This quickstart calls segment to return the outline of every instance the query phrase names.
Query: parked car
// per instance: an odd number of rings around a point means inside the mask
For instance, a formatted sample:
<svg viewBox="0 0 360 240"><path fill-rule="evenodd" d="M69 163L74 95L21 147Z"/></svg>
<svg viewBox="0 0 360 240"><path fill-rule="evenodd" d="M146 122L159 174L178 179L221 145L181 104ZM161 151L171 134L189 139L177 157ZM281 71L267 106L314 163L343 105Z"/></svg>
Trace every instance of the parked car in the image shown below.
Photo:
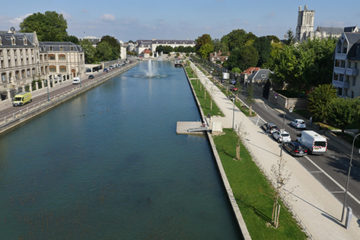
<svg viewBox="0 0 360 240"><path fill-rule="evenodd" d="M285 142L283 145L284 149L290 153L291 155L300 157L303 156L307 155L308 151L306 147L302 145L297 141L292 141L290 142Z"/></svg>
<svg viewBox="0 0 360 240"><path fill-rule="evenodd" d="M74 77L73 80L72 84L74 85L79 84L81 83L81 79L78 77Z"/></svg>
<svg viewBox="0 0 360 240"><path fill-rule="evenodd" d="M110 71L106 68L104 68L103 72L107 72Z"/></svg>
<svg viewBox="0 0 360 240"><path fill-rule="evenodd" d="M94 75L90 75L89 74L88 79L94 79Z"/></svg>
<svg viewBox="0 0 360 240"><path fill-rule="evenodd" d="M237 87L233 87L229 89L234 92L238 91L238 88Z"/></svg>
<svg viewBox="0 0 360 240"><path fill-rule="evenodd" d="M279 130L277 126L273 123L264 123L266 124L262 125L262 129L267 133L268 133L272 134L274 131L278 131Z"/></svg>
<svg viewBox="0 0 360 240"><path fill-rule="evenodd" d="M235 81L234 79L229 82L233 85L237 84L236 83L236 79Z"/></svg>
<svg viewBox="0 0 360 240"><path fill-rule="evenodd" d="M306 124L304 120L300 119L296 119L292 121L291 120L290 125L293 126L295 128L300 129L304 129L306 128Z"/></svg>
<svg viewBox="0 0 360 240"><path fill-rule="evenodd" d="M272 134L272 136L276 141L281 142L291 142L291 138L289 133L282 129L278 131L274 131Z"/></svg>

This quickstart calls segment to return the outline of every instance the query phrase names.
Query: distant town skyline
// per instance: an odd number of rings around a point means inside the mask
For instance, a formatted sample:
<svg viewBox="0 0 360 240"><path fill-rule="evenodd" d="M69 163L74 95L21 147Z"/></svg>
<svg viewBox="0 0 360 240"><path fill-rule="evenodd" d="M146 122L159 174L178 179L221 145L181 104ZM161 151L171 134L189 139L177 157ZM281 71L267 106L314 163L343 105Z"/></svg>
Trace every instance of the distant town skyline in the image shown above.
<svg viewBox="0 0 360 240"><path fill-rule="evenodd" d="M4 4L0 10L0 30L7 30L13 26L18 30L20 23L25 17L37 12L54 11L63 14L68 24L68 33L77 37L92 36L100 37L104 35L110 35L124 41L143 39L188 39L192 40L205 33L210 34L212 38L219 38L235 29L243 29L248 32L252 32L258 36L269 35L275 35L282 39L289 28L295 31L298 7L306 4L309 9L315 10L315 26L340 27L355 25L360 25L360 3L355 0L345 0L341 2L341 6L347 6L344 11L339 8L339 2L332 2L323 0L317 1L288 1L282 0L274 2L263 0L252 1L220 0L200 0L194 1L184 0L180 2L159 0L147 1L140 0L135 2L110 0L101 2L92 0L79 2L66 0L60 2L52 0L36 0L28 2L14 0L9 4Z"/></svg>

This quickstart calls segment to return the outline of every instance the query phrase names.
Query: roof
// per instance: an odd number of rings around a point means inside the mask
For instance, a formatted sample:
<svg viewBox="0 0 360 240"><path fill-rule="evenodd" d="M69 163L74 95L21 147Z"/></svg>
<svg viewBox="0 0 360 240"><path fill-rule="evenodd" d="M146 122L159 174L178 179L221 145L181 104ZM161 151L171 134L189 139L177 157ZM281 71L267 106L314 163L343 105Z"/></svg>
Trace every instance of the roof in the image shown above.
<svg viewBox="0 0 360 240"><path fill-rule="evenodd" d="M343 32L343 28L335 27L319 27L321 26L317 27L316 31L319 32L325 32L329 34L335 35L339 35Z"/></svg>
<svg viewBox="0 0 360 240"><path fill-rule="evenodd" d="M344 27L344 32L354 32L357 28L357 26L351 26L347 27Z"/></svg>
<svg viewBox="0 0 360 240"><path fill-rule="evenodd" d="M258 71L254 71L249 77L248 79L250 80L259 81L265 81L269 79L269 76L271 72L269 69L259 69Z"/></svg>
<svg viewBox="0 0 360 240"><path fill-rule="evenodd" d="M136 42L139 44L149 45L152 44L195 44L195 41L191 40L137 40Z"/></svg>
<svg viewBox="0 0 360 240"><path fill-rule="evenodd" d="M351 49L351 46L359 40L360 40L360 33L354 32L344 32L344 34L347 40L348 40L349 46Z"/></svg>
<svg viewBox="0 0 360 240"><path fill-rule="evenodd" d="M40 52L53 52L57 51L62 52L67 52L72 51L83 52L83 49L81 48L82 47L71 42L40 42Z"/></svg>
<svg viewBox="0 0 360 240"><path fill-rule="evenodd" d="M350 49L348 53L347 58L350 60L356 60L360 61L360 40L358 40Z"/></svg>
<svg viewBox="0 0 360 240"><path fill-rule="evenodd" d="M242 72L242 74L251 74L255 71L259 71L261 69L258 67L251 67Z"/></svg>
<svg viewBox="0 0 360 240"><path fill-rule="evenodd" d="M0 33L1 43L0 48L10 48L8 47L15 48L34 47L35 47L34 38L34 33L21 33L4 31L0 31ZM15 45L12 45L12 41L10 40L13 38L15 38ZM27 39L27 44L25 45L24 39Z"/></svg>

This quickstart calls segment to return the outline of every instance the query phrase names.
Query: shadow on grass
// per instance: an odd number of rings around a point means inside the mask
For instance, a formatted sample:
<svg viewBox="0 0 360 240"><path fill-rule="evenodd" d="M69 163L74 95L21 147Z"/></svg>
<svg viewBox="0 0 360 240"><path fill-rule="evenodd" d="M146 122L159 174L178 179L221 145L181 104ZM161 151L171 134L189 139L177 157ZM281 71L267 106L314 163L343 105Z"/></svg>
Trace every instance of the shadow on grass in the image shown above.
<svg viewBox="0 0 360 240"><path fill-rule="evenodd" d="M266 222L272 223L271 222L272 219L263 212L254 206L248 203L242 199L241 198L237 198L235 199L245 207L250 209L258 216Z"/></svg>

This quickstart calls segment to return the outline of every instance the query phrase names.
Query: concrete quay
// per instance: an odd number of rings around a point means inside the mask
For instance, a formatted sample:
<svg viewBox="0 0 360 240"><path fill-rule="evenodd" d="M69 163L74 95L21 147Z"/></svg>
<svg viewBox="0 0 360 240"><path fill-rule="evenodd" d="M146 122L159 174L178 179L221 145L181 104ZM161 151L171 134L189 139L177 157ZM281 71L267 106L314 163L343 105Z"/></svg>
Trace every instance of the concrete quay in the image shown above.
<svg viewBox="0 0 360 240"><path fill-rule="evenodd" d="M360 231L358 219L353 215L348 230L344 226L344 222L340 222L342 207L342 203L335 198L320 182L299 163L300 160L293 157L285 153L283 156L286 162L285 171L292 175L282 194L282 198L299 223L305 231L310 239L360 239ZM245 139L244 143L258 166L270 181L274 184L274 179L271 173L271 169L278 162L280 152L279 145L274 141L264 135L263 131L257 126L238 109L235 107L235 124L236 128ZM217 117L217 121L222 121L223 127L232 128L233 103L193 64L190 65L198 76L200 80L208 90L214 88L211 92L212 97L226 117Z"/></svg>
<svg viewBox="0 0 360 240"><path fill-rule="evenodd" d="M81 85L64 84L59 86L56 90L52 91L49 99L46 91L42 94L37 96L33 98L33 102L20 107L12 107L4 109L0 113L0 135L5 133L10 130L51 109L71 99L76 96L81 94L95 87L120 74L132 68L139 63L136 61L125 66L121 68L115 69L110 72L106 73L102 73L98 75L93 79L88 79L82 81Z"/></svg>
<svg viewBox="0 0 360 240"><path fill-rule="evenodd" d="M232 208L239 227L245 240L251 240L251 237L241 213L241 212L238 206L232 190L224 169L219 155L217 151L216 146L213 140L212 135L210 132L206 132L209 141L219 172L221 178L230 203ZM199 101L197 97L194 89L191 84L190 79L187 73L184 68L184 71L188 81L188 83L191 89L195 100L202 118L203 122L207 122L208 119L206 117L203 112Z"/></svg>

